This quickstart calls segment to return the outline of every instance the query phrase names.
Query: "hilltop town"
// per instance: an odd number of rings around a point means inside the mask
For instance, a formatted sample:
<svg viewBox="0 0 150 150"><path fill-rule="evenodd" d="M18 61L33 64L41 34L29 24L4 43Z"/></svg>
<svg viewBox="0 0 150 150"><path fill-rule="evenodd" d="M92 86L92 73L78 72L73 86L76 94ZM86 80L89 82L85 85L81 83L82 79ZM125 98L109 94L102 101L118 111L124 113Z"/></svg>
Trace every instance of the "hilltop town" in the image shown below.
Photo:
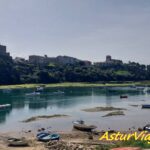
<svg viewBox="0 0 150 150"><path fill-rule="evenodd" d="M8 59L12 60L17 63L26 62L33 64L40 65L45 65L50 63L57 64L62 64L64 65L69 64L73 64L82 63L83 65L87 65L87 66L92 64L92 62L91 61L83 60L78 59L73 57L67 56L48 57L47 55L42 56L34 55L30 55L28 60L27 60L23 58L19 57L14 58L14 59L11 57L9 52L7 52L6 47L7 46L0 45L0 57L10 58ZM100 65L113 64L113 63L117 64L121 64L124 63L120 60L114 59L113 60L109 54L107 57L106 55L106 61L102 62L96 62L93 64Z"/></svg>
<svg viewBox="0 0 150 150"><path fill-rule="evenodd" d="M95 62L91 62L87 60L81 60L73 57L65 56L49 57L46 55L44 56L30 55L28 59L20 58L21 57L12 58L10 54L7 50L6 46L0 45L0 84L7 84L30 83L47 83L70 82L95 82L124 81L133 81L150 80L150 65L142 65L138 63L133 62L125 63L121 60L114 59L108 54L105 61Z"/></svg>

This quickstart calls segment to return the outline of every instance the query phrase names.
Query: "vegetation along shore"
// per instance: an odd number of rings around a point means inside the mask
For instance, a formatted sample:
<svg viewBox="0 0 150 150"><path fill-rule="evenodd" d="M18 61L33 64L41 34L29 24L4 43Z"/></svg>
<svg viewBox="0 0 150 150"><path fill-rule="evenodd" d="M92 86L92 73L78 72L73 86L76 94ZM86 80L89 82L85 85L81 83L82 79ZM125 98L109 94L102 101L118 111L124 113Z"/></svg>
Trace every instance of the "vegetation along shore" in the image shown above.
<svg viewBox="0 0 150 150"><path fill-rule="evenodd" d="M44 86L49 88L62 87L126 87L135 85L136 86L150 86L150 81L141 81L137 82L124 82L120 83L114 82L100 83L96 83L80 82L71 82L57 83L41 84L22 84L6 85L0 85L0 89L14 89L29 88L35 88L39 86Z"/></svg>
<svg viewBox="0 0 150 150"><path fill-rule="evenodd" d="M21 57L12 58L10 54L6 51L6 46L0 45L0 85L24 84L39 83L46 84L53 83L76 82L86 82L91 83L100 82L104 84L112 81L122 83L120 82L133 81L137 81L135 82L141 81L150 80L150 65L146 65L133 62L124 63L122 60L112 59L112 57L108 55L105 61L98 60L100 62L91 62L87 60L81 60L73 57L67 56L48 57L47 55L43 56L31 55L30 54L29 59L19 58Z"/></svg>

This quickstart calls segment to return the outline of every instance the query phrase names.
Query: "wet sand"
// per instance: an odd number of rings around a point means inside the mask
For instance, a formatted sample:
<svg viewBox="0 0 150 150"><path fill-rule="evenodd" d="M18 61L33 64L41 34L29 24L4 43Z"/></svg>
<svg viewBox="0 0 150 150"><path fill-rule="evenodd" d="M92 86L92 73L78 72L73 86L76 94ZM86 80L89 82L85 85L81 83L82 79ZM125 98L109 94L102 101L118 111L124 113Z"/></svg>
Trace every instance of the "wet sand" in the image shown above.
<svg viewBox="0 0 150 150"><path fill-rule="evenodd" d="M82 109L82 111L89 112L95 112L108 111L114 111L127 110L125 108L121 108L111 107L96 107L92 108Z"/></svg>
<svg viewBox="0 0 150 150"><path fill-rule="evenodd" d="M31 117L22 121L22 122L26 123L36 121L42 119L46 119L55 118L68 117L70 117L68 115L60 114L56 114L54 115L49 115L37 116Z"/></svg>

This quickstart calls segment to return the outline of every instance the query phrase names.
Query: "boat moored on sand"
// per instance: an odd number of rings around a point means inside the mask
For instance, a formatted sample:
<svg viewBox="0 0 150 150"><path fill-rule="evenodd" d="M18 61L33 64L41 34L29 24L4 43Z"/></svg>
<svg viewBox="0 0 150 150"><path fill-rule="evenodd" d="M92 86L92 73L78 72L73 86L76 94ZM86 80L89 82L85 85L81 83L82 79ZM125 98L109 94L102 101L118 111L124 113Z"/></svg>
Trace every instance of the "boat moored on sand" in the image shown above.
<svg viewBox="0 0 150 150"><path fill-rule="evenodd" d="M20 138L9 138L7 139L8 145L8 146L13 147L25 147L29 146L29 143L27 142L28 141L23 138L18 139Z"/></svg>
<svg viewBox="0 0 150 150"><path fill-rule="evenodd" d="M40 141L47 142L53 140L59 140L60 139L60 135L55 133L42 132L37 134L37 139Z"/></svg>
<svg viewBox="0 0 150 150"><path fill-rule="evenodd" d="M76 129L83 131L91 132L93 129L98 128L94 125L86 125L83 120L78 120L73 122L73 127Z"/></svg>
<svg viewBox="0 0 150 150"><path fill-rule="evenodd" d="M150 124L148 124L142 128L144 129L142 130L145 130L149 132L150 132Z"/></svg>

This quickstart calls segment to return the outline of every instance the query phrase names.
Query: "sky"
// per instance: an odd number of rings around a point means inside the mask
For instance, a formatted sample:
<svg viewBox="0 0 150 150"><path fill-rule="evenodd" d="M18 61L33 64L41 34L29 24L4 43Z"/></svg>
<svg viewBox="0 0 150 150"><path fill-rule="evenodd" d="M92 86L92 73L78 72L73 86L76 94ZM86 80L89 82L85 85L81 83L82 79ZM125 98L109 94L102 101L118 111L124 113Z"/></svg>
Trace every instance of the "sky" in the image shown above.
<svg viewBox="0 0 150 150"><path fill-rule="evenodd" d="M85 60L89 60L93 62L104 61L106 55L110 55L114 58L123 60L124 62L133 61L146 64L150 64L150 0L0 0L0 44L7 46L7 49L13 57L23 57L28 58L29 55L44 55L46 54L50 57L61 55L65 55L74 57Z"/></svg>

